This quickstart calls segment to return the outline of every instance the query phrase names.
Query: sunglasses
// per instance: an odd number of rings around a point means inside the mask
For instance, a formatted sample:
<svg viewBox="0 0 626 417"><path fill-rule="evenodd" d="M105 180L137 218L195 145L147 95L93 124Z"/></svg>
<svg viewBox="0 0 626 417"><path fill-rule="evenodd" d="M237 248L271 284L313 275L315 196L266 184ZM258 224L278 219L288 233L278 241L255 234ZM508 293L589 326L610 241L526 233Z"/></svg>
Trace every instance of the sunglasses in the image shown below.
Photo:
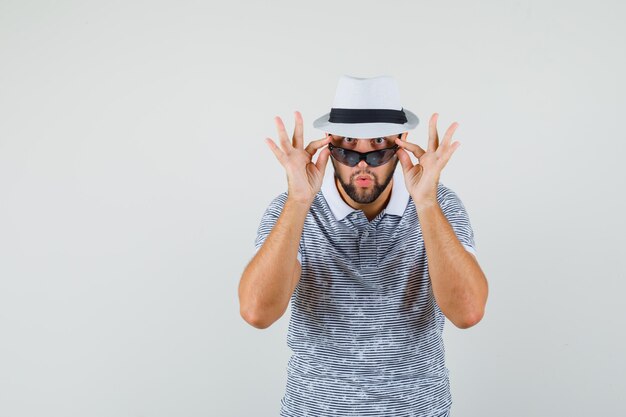
<svg viewBox="0 0 626 417"><path fill-rule="evenodd" d="M331 143L328 143L328 147L333 157L339 162L350 167L354 167L363 159L369 166L376 167L387 163L394 155L399 147L397 144L390 148L382 149L363 153L342 148L335 146Z"/></svg>

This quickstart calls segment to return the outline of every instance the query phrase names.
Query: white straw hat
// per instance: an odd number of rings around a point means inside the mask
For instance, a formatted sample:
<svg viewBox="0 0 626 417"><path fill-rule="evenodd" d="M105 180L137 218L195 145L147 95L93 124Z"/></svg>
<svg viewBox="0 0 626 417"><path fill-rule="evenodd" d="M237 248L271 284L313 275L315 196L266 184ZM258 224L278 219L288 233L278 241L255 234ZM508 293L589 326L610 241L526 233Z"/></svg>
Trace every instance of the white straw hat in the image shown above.
<svg viewBox="0 0 626 417"><path fill-rule="evenodd" d="M328 133L355 138L368 138L398 134L415 128L419 124L419 119L415 114L401 106L398 86L396 80L392 76L383 75L370 78L359 78L347 75L342 75L339 80L331 110L313 122L313 127Z"/></svg>

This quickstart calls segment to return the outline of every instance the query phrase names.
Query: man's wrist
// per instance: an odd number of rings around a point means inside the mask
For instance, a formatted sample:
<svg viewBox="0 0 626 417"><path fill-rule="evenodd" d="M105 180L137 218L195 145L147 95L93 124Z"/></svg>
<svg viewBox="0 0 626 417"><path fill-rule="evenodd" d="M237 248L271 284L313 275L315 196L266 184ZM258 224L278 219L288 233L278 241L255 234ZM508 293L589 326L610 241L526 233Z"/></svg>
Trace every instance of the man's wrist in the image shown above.
<svg viewBox="0 0 626 417"><path fill-rule="evenodd" d="M288 206L296 207L299 209L303 209L307 211L309 210L313 202L312 200L304 200L300 199L292 198L288 196L287 201L286 199L285 205L290 205Z"/></svg>
<svg viewBox="0 0 626 417"><path fill-rule="evenodd" d="M421 199L419 200L413 199L416 209L417 213L430 210L433 208L438 208L439 204L437 200L435 199Z"/></svg>

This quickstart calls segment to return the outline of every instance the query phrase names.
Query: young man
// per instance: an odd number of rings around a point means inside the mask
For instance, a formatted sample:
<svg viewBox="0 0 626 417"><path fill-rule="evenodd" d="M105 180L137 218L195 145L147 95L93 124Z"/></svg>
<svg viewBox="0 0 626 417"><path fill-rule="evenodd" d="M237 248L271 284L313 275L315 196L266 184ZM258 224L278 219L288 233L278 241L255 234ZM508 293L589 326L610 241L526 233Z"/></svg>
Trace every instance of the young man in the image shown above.
<svg viewBox="0 0 626 417"><path fill-rule="evenodd" d="M331 133L303 147L303 117L296 111L296 125L291 143L280 118L275 118L281 145L280 149L270 138L267 143L288 174L288 190L275 198L263 215L255 244L258 251L241 276L239 295L242 318L255 327L265 329L281 317L292 300L292 312L286 341L294 353L289 361L286 391L281 403L281 416L338 415L449 416L451 398L442 337L445 316L459 328L469 328L482 320L488 292L487 281L475 257L474 236L466 209L456 194L438 181L441 173L459 143L450 143L456 124L449 127L440 145L436 129L437 113L430 118L428 150L406 141L408 131L418 125L418 117L400 106L397 85L392 77L359 78L343 76L340 80L331 112L317 119L313 126ZM324 176L328 157L332 158L334 176ZM407 152L413 153L420 162L414 166ZM324 145L316 162L311 159ZM403 170L395 170L399 162Z"/></svg>

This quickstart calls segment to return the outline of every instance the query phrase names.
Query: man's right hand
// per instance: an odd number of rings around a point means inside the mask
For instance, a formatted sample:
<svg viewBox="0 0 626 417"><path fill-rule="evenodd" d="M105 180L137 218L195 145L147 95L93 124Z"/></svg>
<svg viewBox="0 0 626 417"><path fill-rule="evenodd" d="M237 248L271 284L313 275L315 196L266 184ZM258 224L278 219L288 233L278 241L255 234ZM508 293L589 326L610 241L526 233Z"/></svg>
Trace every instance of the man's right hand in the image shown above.
<svg viewBox="0 0 626 417"><path fill-rule="evenodd" d="M313 201L315 196L320 190L330 152L327 147L321 151L314 165L312 158L318 150L326 145L330 140L330 136L310 142L306 148L303 147L303 119L299 111L295 111L295 127L291 144L281 117L274 117L281 145L280 149L271 138L266 138L266 142L280 163L286 169L288 184L288 199L310 205Z"/></svg>

